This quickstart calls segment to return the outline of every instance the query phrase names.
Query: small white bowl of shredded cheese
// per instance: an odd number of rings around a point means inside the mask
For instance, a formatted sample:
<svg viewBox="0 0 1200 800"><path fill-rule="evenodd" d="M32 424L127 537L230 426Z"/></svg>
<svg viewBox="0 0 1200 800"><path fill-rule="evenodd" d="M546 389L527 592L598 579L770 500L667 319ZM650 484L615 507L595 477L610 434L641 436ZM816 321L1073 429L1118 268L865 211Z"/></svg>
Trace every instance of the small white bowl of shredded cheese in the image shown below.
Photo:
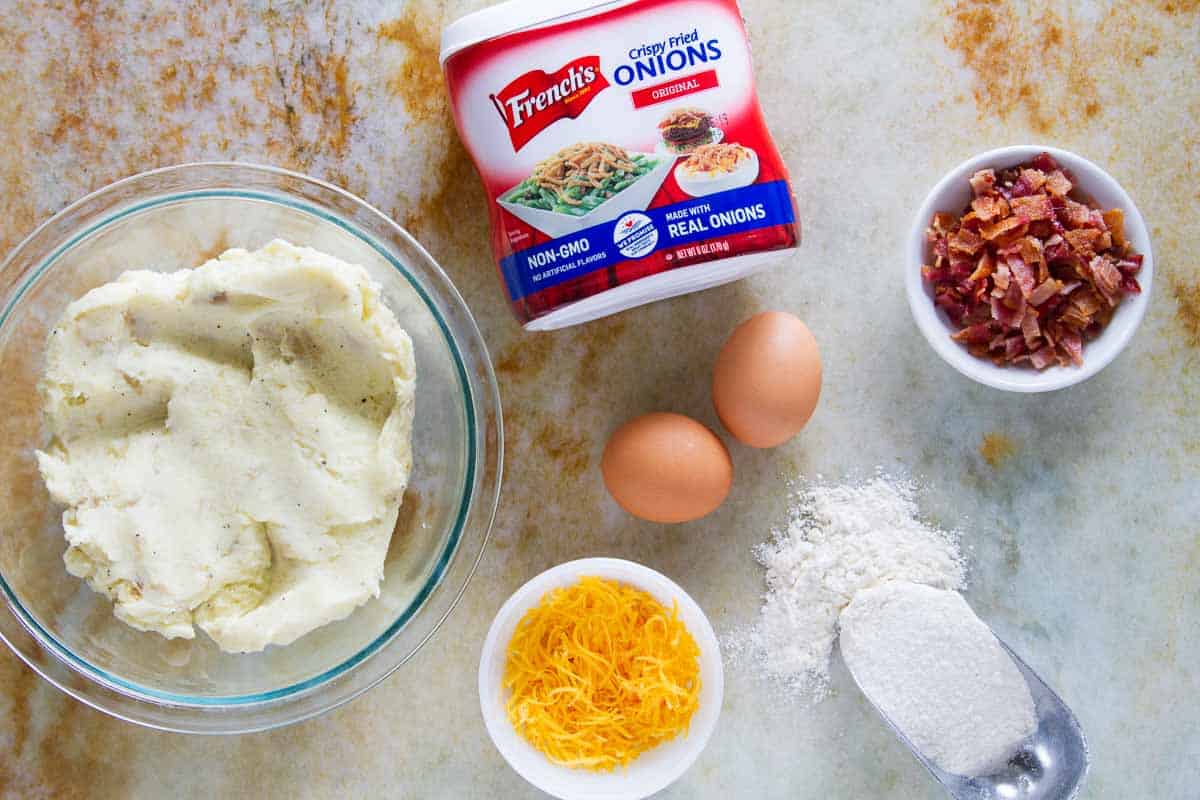
<svg viewBox="0 0 1200 800"><path fill-rule="evenodd" d="M699 757L716 727L722 705L724 678L718 640L703 610L682 588L662 574L634 562L610 558L588 558L565 563L545 571L518 589L501 608L490 628L482 650L479 671L479 695L484 722L497 749L515 771L539 789L563 800L639 800L662 790L680 778ZM520 735L509 718L505 707L510 693L502 686L510 642L522 618L552 590L573 585L586 576L616 581L647 593L669 610L677 602L679 618L699 647L700 698L687 732L644 752L626 767L604 772L568 768L554 764Z"/></svg>

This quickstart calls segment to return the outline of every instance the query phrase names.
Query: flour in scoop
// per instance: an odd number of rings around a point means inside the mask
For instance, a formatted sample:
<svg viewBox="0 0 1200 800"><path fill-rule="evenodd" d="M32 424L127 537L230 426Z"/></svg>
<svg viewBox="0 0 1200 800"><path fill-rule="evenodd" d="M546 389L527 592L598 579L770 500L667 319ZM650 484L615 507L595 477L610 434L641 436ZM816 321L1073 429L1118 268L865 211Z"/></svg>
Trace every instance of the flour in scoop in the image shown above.
<svg viewBox="0 0 1200 800"><path fill-rule="evenodd" d="M858 593L841 615L840 646L843 658L866 695L917 749L947 772L968 776L988 775L1003 765L1037 726L1033 699L1021 673L986 625L976 616L960 594L906 582L890 582Z"/></svg>
<svg viewBox="0 0 1200 800"><path fill-rule="evenodd" d="M830 663L840 613L858 592L889 581L909 581L951 590L964 586L965 568L955 535L921 521L915 499L915 484L880 474L865 482L834 485L817 483L800 492L786 528L774 532L772 539L756 548L755 555L765 567L767 589L760 615L754 625L725 638L725 648L732 658L765 674L796 699L816 701L828 693Z"/></svg>

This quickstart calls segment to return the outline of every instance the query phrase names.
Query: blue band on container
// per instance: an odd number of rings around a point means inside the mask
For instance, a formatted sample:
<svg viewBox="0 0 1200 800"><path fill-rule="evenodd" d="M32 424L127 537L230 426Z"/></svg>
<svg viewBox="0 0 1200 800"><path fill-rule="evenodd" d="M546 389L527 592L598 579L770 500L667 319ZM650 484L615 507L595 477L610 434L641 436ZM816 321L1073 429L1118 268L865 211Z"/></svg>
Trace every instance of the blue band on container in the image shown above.
<svg viewBox="0 0 1200 800"><path fill-rule="evenodd" d="M510 297L517 300L570 280L602 270L616 264L697 241L794 223L795 217L789 188L785 181L775 181L732 190L685 202L641 211L631 211L621 217L510 255L499 263Z"/></svg>

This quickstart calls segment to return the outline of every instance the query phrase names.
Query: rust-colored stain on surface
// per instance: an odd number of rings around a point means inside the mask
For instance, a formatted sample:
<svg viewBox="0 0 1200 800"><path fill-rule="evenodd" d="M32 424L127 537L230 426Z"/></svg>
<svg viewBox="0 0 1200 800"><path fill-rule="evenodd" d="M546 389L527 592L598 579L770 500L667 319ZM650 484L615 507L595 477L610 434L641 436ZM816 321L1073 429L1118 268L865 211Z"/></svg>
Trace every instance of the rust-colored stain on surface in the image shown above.
<svg viewBox="0 0 1200 800"><path fill-rule="evenodd" d="M1172 293L1177 304L1176 317L1184 331L1188 345L1194 348L1200 348L1200 283L1186 281L1176 276L1171 276L1170 280Z"/></svg>
<svg viewBox="0 0 1200 800"><path fill-rule="evenodd" d="M1011 439L1001 433L993 432L985 435L979 449L980 454L987 463L995 470L1016 453L1016 446Z"/></svg>
<svg viewBox="0 0 1200 800"><path fill-rule="evenodd" d="M41 797L65 800L102 795L112 797L126 796L134 767L129 729L116 721L107 720L91 709L43 684L38 676L6 652L0 659L0 680L10 701L10 710L3 722L10 735L10 753L24 761L19 765L6 755L0 758L0 796L18 798ZM35 695L51 707L39 716L45 726L35 734L30 723ZM101 736L94 723L104 724L102 742L92 738Z"/></svg>
<svg viewBox="0 0 1200 800"><path fill-rule="evenodd" d="M601 373L612 368L613 345L627 323L611 318L568 330L520 335L498 351L495 364L503 401L507 465L520 472L522 489L501 512L496 545L501 549L512 547L519 558L533 558L538 565L563 542L543 525L549 519L557 530L568 529L577 532L571 537L577 547L586 547L592 539L605 497L593 456L597 449L594 424L588 423L604 400L595 380L581 380L583 373ZM568 415L555 410L555 406L572 409ZM531 549L540 541L541 550Z"/></svg>
<svg viewBox="0 0 1200 800"><path fill-rule="evenodd" d="M340 157L345 157L356 118L354 111L354 87L349 78L346 44L339 44L332 40L326 45L316 45L305 16L297 13L285 15L271 8L264 14L271 50L274 73L283 97L282 109L271 94L266 94L264 106L274 115L282 117L288 129L291 149L290 155L300 169L307 169L318 152ZM305 122L302 113L317 122L315 136ZM331 4L325 3L325 25L330 26ZM330 176L345 182L344 174L335 174Z"/></svg>
<svg viewBox="0 0 1200 800"><path fill-rule="evenodd" d="M1104 112L1106 102L1125 101L1129 93L1122 89L1129 81L1128 71L1139 68L1145 59L1159 54L1159 36L1141 4L1127 1L1109 5L1098 23L1085 25L1072 5L1011 0L957 0L943 8L949 24L943 41L961 56L965 65L974 73L974 97L981 117L1006 118L1021 110L1034 131L1044 133L1087 127Z"/></svg>
<svg viewBox="0 0 1200 800"><path fill-rule="evenodd" d="M0 179L8 189L7 223L0 232L0 248L9 249L37 223L69 201L122 177L171 164L200 160L252 160L316 174L362 192L354 177L364 172L363 164L350 164L358 114L352 14L330 2L282 10L215 1L195 4L182 13L171 7L81 3L31 3L21 32L0 27L0 40L9 55L0 57L0 80L7 89L0 98L0 130L18 155L0 164Z"/></svg>
<svg viewBox="0 0 1200 800"><path fill-rule="evenodd" d="M541 424L540 428L533 439L534 445L542 450L548 458L561 467L561 477L565 479L575 479L582 476L590 464L591 441L584 435L574 433L560 422L552 418L547 418Z"/></svg>
<svg viewBox="0 0 1200 800"><path fill-rule="evenodd" d="M497 354L495 362L495 372L502 381L510 379L526 380L538 376L550 361L556 339L553 334L518 338Z"/></svg>
<svg viewBox="0 0 1200 800"><path fill-rule="evenodd" d="M440 21L430 12L415 4L408 4L401 16L379 26L377 33L381 39L401 44L406 50L406 56L399 70L387 79L387 88L402 99L413 123L441 122L449 111L439 61L439 39Z"/></svg>
<svg viewBox="0 0 1200 800"><path fill-rule="evenodd" d="M612 377L613 362L610 360L612 352L626 331L628 318L622 315L618 315L593 322L588 325L588 336L584 343L584 353L578 361L576 376L576 384L586 392L596 391Z"/></svg>
<svg viewBox="0 0 1200 800"><path fill-rule="evenodd" d="M490 266L492 259L487 236L487 212L484 202L483 187L471 160L448 118L445 130L447 149L437 166L438 181L433 192L422 198L414 211L407 215L404 224L419 233L433 233L458 248L460 253L477 264Z"/></svg>
<svg viewBox="0 0 1200 800"><path fill-rule="evenodd" d="M387 79L387 89L402 100L410 116L407 126L408 135L422 135L447 144L439 159L430 172L436 181L433 191L426 193L404 216L403 225L419 234L430 235L461 250L476 242L483 256L486 242L486 208L483 202L483 191L471 159L459 140L450 110L439 60L441 17L423 4L410 3L400 16L380 25L376 32L380 40L401 45L405 52L400 68ZM405 136L405 131L397 129L397 137Z"/></svg>

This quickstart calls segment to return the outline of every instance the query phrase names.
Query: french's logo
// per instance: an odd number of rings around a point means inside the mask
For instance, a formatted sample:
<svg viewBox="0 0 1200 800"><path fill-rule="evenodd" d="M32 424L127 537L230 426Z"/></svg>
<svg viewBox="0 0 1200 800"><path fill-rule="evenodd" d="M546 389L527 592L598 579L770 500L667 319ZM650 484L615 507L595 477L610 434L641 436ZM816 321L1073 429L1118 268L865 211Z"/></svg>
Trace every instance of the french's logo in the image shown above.
<svg viewBox="0 0 1200 800"><path fill-rule="evenodd" d="M519 150L539 133L558 120L579 117L597 95L610 85L600 70L599 56L586 56L569 63L554 73L539 70L531 71L517 78L490 98L504 121L515 151Z"/></svg>

